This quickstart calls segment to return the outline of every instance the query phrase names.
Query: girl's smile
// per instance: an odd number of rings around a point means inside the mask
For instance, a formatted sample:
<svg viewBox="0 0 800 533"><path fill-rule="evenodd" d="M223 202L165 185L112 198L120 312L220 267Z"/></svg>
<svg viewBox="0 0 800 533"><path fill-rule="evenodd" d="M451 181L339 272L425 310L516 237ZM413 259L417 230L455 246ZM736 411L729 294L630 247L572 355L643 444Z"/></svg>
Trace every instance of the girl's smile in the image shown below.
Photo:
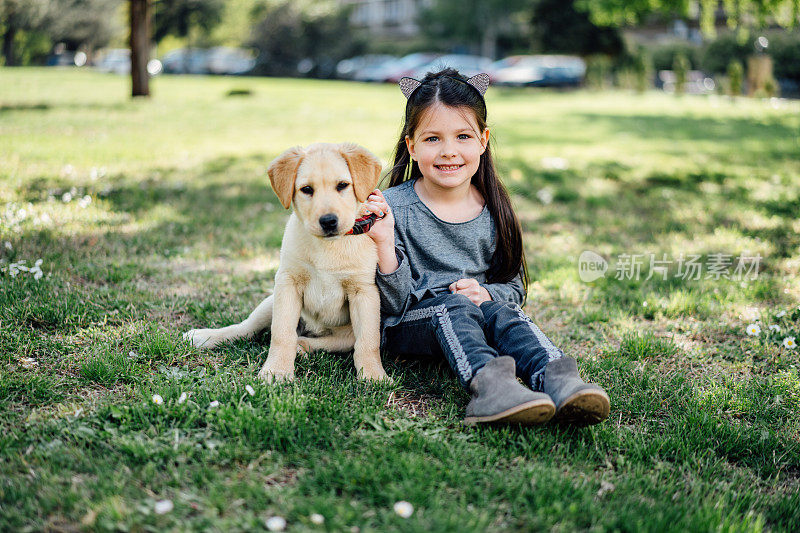
<svg viewBox="0 0 800 533"><path fill-rule="evenodd" d="M456 171L463 167L465 165L460 164L458 165L435 165L436 168L445 173L451 173Z"/></svg>

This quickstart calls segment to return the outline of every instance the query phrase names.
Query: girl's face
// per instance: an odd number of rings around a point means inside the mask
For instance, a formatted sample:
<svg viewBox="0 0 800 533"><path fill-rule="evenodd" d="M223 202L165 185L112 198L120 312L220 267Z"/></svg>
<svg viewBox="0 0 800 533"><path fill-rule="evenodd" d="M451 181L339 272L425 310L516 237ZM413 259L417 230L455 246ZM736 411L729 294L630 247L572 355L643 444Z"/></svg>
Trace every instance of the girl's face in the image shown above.
<svg viewBox="0 0 800 533"><path fill-rule="evenodd" d="M435 104L425 111L412 138L406 136L405 141L411 157L416 160L424 179L432 185L447 189L454 189L468 184L478 168L481 156L485 150L489 139L489 128L480 131L474 114L468 107L453 108L442 104Z"/></svg>

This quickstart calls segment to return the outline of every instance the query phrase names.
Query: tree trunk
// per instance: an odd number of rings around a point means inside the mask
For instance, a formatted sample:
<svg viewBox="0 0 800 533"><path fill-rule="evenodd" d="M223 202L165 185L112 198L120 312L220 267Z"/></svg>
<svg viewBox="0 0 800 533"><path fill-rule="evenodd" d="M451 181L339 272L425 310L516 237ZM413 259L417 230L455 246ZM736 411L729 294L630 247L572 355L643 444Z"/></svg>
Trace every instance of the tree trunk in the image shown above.
<svg viewBox="0 0 800 533"><path fill-rule="evenodd" d="M149 76L147 70L147 64L149 60L150 36L149 0L130 0L130 37L131 63L132 97L144 96L149 98Z"/></svg>
<svg viewBox="0 0 800 533"><path fill-rule="evenodd" d="M3 36L2 52L5 62L5 66L16 66L16 62L14 46L14 39L17 31L15 27L8 26Z"/></svg>

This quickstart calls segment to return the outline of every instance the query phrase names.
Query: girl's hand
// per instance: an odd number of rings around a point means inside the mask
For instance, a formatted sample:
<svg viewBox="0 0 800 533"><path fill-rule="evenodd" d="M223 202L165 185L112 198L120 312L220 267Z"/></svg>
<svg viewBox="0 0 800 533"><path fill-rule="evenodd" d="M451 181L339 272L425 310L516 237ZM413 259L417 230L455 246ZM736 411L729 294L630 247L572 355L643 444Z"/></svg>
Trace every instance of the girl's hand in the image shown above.
<svg viewBox="0 0 800 533"><path fill-rule="evenodd" d="M379 217L373 224L367 234L379 246L391 243L392 249L394 246L394 218L388 203L380 190L376 189L369 195L364 205L368 212L373 213Z"/></svg>
<svg viewBox="0 0 800 533"><path fill-rule="evenodd" d="M466 278L458 280L450 285L449 288L453 294L462 294L468 298L476 305L479 305L484 302L493 300L485 288L480 285L476 279L470 278Z"/></svg>

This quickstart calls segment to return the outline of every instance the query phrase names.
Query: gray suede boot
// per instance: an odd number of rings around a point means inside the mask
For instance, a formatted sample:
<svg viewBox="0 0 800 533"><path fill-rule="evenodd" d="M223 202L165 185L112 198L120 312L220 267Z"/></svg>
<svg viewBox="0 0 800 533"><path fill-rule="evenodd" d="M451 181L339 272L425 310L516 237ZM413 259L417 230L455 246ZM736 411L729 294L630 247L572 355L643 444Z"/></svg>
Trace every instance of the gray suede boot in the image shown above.
<svg viewBox="0 0 800 533"><path fill-rule="evenodd" d="M548 363L544 371L544 392L551 397L556 406L555 420L581 426L597 424L608 417L610 409L609 399L605 391L598 385L584 382L578 372L576 360L571 357L562 357Z"/></svg>
<svg viewBox="0 0 800 533"><path fill-rule="evenodd" d="M493 422L532 425L547 422L555 413L555 405L547 394L532 391L518 382L516 378L514 358L507 356L501 356L490 361L473 377L469 385L472 397L466 409L466 416L464 423L470 425Z"/></svg>

